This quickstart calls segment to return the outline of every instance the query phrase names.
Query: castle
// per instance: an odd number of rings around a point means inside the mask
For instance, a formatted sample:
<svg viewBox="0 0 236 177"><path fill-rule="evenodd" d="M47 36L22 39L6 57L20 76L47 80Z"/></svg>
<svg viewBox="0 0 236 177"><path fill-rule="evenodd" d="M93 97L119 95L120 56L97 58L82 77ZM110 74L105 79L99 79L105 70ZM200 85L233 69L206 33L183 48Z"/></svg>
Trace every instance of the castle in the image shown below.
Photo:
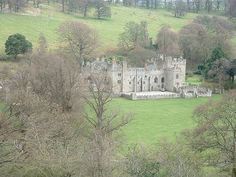
<svg viewBox="0 0 236 177"><path fill-rule="evenodd" d="M85 70L89 73L96 71L102 71L100 70L106 71L111 78L113 89L113 93L117 95L121 95L123 93L142 92L161 91L178 92L179 88L185 85L186 60L182 58L178 58L166 57L160 56L159 58L154 60L151 64L146 64L143 68L133 67L128 67L127 62L125 61L118 63L114 58L111 62L101 61L97 60L87 65Z"/></svg>

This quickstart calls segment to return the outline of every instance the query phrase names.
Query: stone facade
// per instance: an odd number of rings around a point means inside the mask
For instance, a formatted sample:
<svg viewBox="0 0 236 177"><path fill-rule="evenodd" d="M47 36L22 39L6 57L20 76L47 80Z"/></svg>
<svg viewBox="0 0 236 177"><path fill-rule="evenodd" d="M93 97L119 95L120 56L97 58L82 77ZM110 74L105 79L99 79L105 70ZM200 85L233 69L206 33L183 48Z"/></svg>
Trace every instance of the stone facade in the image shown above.
<svg viewBox="0 0 236 177"><path fill-rule="evenodd" d="M132 67L128 67L127 62L125 61L118 63L114 60L107 62L98 60L88 64L84 69L84 74L87 75L90 73L98 72L102 70L107 72L111 77L112 84L113 88L113 93L119 95L123 93L139 92L162 91L178 92L180 88L185 85L186 60L182 58L178 58L166 57L161 56L157 59L153 60L152 64L144 65L146 66L142 68Z"/></svg>

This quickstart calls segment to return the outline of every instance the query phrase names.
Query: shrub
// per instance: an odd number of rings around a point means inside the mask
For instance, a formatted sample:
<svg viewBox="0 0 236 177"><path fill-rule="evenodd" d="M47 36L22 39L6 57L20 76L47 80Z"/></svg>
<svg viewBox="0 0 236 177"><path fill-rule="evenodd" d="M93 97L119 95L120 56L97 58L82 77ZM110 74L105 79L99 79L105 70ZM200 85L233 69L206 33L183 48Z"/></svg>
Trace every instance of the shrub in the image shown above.
<svg viewBox="0 0 236 177"><path fill-rule="evenodd" d="M16 55L22 54L26 54L24 53L28 52L32 50L32 43L27 40L26 40L25 36L22 35L17 33L18 34L16 34L9 36L5 44L5 53L8 55L14 56L15 59L18 56Z"/></svg>

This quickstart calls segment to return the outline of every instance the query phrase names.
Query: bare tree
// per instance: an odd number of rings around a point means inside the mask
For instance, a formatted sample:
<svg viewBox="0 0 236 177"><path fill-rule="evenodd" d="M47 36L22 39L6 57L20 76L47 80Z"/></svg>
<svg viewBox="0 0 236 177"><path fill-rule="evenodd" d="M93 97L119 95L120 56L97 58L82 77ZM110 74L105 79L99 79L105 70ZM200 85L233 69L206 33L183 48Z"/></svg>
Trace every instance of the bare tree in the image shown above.
<svg viewBox="0 0 236 177"><path fill-rule="evenodd" d="M209 76L214 78L218 80L217 81L219 85L220 93L224 93L224 81L227 80L228 80L229 76L228 77L227 72L230 68L230 61L226 59L222 58L217 60L212 63L212 66L208 73Z"/></svg>
<svg viewBox="0 0 236 177"><path fill-rule="evenodd" d="M9 92L6 101L6 114L18 121L14 121L13 125L20 125L20 130L14 138L5 137L9 140L14 140L14 144L24 156L16 163L12 163L8 166L17 166L19 170L19 174L23 171L27 174L38 176L45 175L49 169L50 175L58 177L70 177L73 175L80 175L80 166L83 149L81 145L85 139L78 133L83 122L82 116L83 110L83 105L79 98L78 76L73 63L71 65L58 57L48 55L44 56L38 57L29 59L14 76L9 82ZM6 123L1 121L1 125L9 131L12 129L5 127ZM76 104L71 105L72 98L76 100ZM9 149L0 149L6 154ZM67 106L70 106L69 111ZM2 129L0 126L0 133Z"/></svg>
<svg viewBox="0 0 236 177"><path fill-rule="evenodd" d="M38 46L39 44L38 48L38 52L41 54L45 54L47 52L48 48L48 44L46 39L43 33L40 33L40 35L38 41Z"/></svg>
<svg viewBox="0 0 236 177"><path fill-rule="evenodd" d="M33 0L33 3L34 7L39 8L39 5L44 2L42 1L44 0Z"/></svg>
<svg viewBox="0 0 236 177"><path fill-rule="evenodd" d="M144 47L142 48L148 47L149 41L149 36L147 28L147 22L145 21L141 21L140 24L133 22L129 22L125 25L124 30L124 32L120 35L119 46L124 49L128 50L132 50L138 47Z"/></svg>
<svg viewBox="0 0 236 177"><path fill-rule="evenodd" d="M89 60L92 54L97 46L98 39L97 34L94 30L90 28L85 24L80 22L70 21L65 21L59 28L59 32L63 43L63 47L64 47L66 52L70 55L82 65L87 60Z"/></svg>
<svg viewBox="0 0 236 177"><path fill-rule="evenodd" d="M25 6L26 2L23 0L8 0L7 2L9 10L12 11L13 10L15 12L19 12L19 10L23 8Z"/></svg>
<svg viewBox="0 0 236 177"><path fill-rule="evenodd" d="M129 148L128 154L125 156L124 171L125 172L131 176L134 177L156 177L160 176L160 163L156 155L149 150L149 151L143 147L140 147L136 145L136 146Z"/></svg>
<svg viewBox="0 0 236 177"><path fill-rule="evenodd" d="M32 56L27 65L29 73L29 81L28 85L33 91L33 92L42 96L49 101L52 105L56 103L61 107L63 111L70 111L75 103L77 92L79 88L79 68L74 61L66 60L58 56L46 54L44 55L40 55Z"/></svg>
<svg viewBox="0 0 236 177"><path fill-rule="evenodd" d="M62 12L66 12L65 11L66 0L61 0L62 10Z"/></svg>
<svg viewBox="0 0 236 177"><path fill-rule="evenodd" d="M18 148L24 154L24 158L22 158L16 163L9 164L9 166L15 166L19 167L19 175L22 171L27 174L31 174L39 173L38 176L47 173L46 169L50 169L52 177L53 176L70 176L74 174L79 174L79 166L82 154L82 148L80 149L83 140L77 132L82 122L78 114L70 114L61 111L60 106L54 105L53 106L44 98L29 91L19 90L17 91L11 91L11 98L8 102L11 115L20 120L24 131L19 134L22 136L15 137L14 141ZM17 101L17 105L13 104Z"/></svg>
<svg viewBox="0 0 236 177"><path fill-rule="evenodd" d="M236 17L236 2L233 0L228 0L229 5L228 9L228 13L230 16L231 17Z"/></svg>
<svg viewBox="0 0 236 177"><path fill-rule="evenodd" d="M226 19L225 19L221 17L213 16L214 17L204 16L198 16L195 20L194 18L194 23L197 23L205 26L208 32L212 34L212 33L214 34L214 38L213 39L216 44L219 45L223 42L231 38L234 27L232 23Z"/></svg>
<svg viewBox="0 0 236 177"><path fill-rule="evenodd" d="M79 9L83 14L84 17L88 16L87 15L87 13L89 9L89 5L91 4L90 0L80 0L79 3Z"/></svg>
<svg viewBox="0 0 236 177"><path fill-rule="evenodd" d="M6 1L5 0L1 0L0 3L0 10L2 13L4 6L5 8Z"/></svg>
<svg viewBox="0 0 236 177"><path fill-rule="evenodd" d="M187 7L185 2L182 0L177 0L175 1L174 14L175 17L180 17L185 15L187 11Z"/></svg>
<svg viewBox="0 0 236 177"><path fill-rule="evenodd" d="M90 126L89 130L87 134L88 140L88 145L86 146L86 150L84 163L86 171L85 176L96 177L109 177L113 176L113 172L115 168L114 163L114 150L117 145L117 141L113 137L117 134L114 132L118 131L129 122L129 116L119 116L119 114L113 111L113 112L108 111L108 106L111 101L112 87L111 83L110 78L106 73L93 73L90 77L90 82L88 91L88 95L85 95L84 98L86 103L89 107L90 111L84 116Z"/></svg>
<svg viewBox="0 0 236 177"><path fill-rule="evenodd" d="M202 170L202 166L203 160L201 160L200 155L196 153L186 146L184 142L177 139L175 143L171 143L166 141L161 141L160 146L158 154L158 160L160 164L160 169L167 172L166 176L171 177L181 177L186 176L197 177L201 177L205 176Z"/></svg>
<svg viewBox="0 0 236 177"><path fill-rule="evenodd" d="M199 12L201 8L200 9L201 5L201 0L194 0L194 8L196 13L198 13Z"/></svg>
<svg viewBox="0 0 236 177"><path fill-rule="evenodd" d="M192 23L182 28L179 34L180 36L180 46L183 51L184 56L185 58L190 60L191 62L196 64L205 63L210 56L211 54L213 44L211 44L212 42L212 40L210 40L210 36L208 34L207 30L203 25L196 23Z"/></svg>
<svg viewBox="0 0 236 177"><path fill-rule="evenodd" d="M183 52L185 58L190 59L192 63L198 64L203 63L207 63L212 53L215 48L221 48L228 57L232 55L232 45L230 40L230 36L232 36L232 23L223 18L212 16L214 17L202 16L198 16L194 21L194 22L182 28L180 32L180 45Z"/></svg>
<svg viewBox="0 0 236 177"><path fill-rule="evenodd" d="M24 153L22 152L22 148L15 140L22 135L20 135L23 130L21 124L20 126L20 121L16 119L8 114L4 112L3 111L0 115L0 168L1 170L4 166L8 166L11 163L16 163L21 157Z"/></svg>
<svg viewBox="0 0 236 177"><path fill-rule="evenodd" d="M203 153L208 152L205 154L207 165L211 165L218 168L226 170L232 177L236 177L236 123L235 119L236 91L232 90L224 96L221 100L217 101L211 101L197 108L194 113L197 126L193 131L190 138L191 143L194 149L199 151Z"/></svg>
<svg viewBox="0 0 236 177"><path fill-rule="evenodd" d="M162 27L157 36L157 40L158 52L159 52L165 56L177 56L181 55L181 52L178 44L179 42L179 38L177 33L173 31L170 27L166 26L165 26L163 27Z"/></svg>

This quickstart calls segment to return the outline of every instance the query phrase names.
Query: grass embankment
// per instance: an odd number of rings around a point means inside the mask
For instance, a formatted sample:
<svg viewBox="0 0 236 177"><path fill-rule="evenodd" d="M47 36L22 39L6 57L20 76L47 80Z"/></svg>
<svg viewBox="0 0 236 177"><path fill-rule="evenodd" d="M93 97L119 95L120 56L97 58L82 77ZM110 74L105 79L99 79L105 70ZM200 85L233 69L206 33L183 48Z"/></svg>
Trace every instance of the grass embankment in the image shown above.
<svg viewBox="0 0 236 177"><path fill-rule="evenodd" d="M114 108L118 108L124 112L128 112L134 114L133 120L126 126L123 129L125 139L127 139L127 144L133 144L154 145L158 143L162 138L166 138L170 140L174 140L176 136L180 134L183 130L191 128L194 126L194 123L192 115L194 109L198 106L202 104L207 102L210 98L186 99L173 99L151 100L141 100L135 101L119 98L113 100L112 105ZM219 99L221 96L215 96L211 99Z"/></svg>

